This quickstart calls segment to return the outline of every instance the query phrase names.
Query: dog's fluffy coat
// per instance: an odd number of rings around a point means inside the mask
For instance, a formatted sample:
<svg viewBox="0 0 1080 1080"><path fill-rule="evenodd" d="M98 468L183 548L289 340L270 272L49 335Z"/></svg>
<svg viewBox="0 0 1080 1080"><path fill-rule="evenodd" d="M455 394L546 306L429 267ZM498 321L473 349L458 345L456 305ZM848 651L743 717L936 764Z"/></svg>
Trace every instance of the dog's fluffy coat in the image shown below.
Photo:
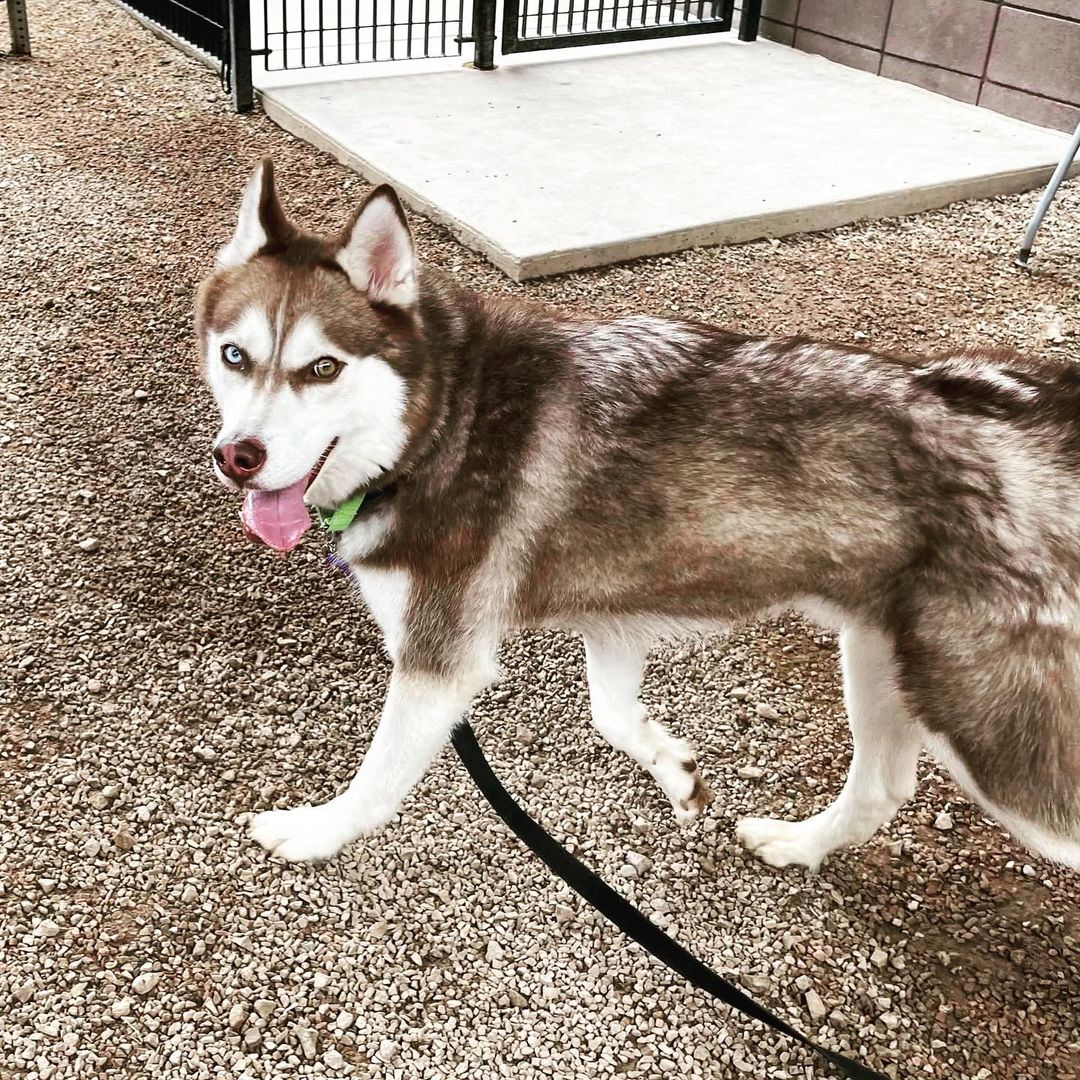
<svg viewBox="0 0 1080 1080"><path fill-rule="evenodd" d="M495 679L500 641L524 626L559 626L584 635L593 721L602 734L652 772L681 817L694 817L709 799L689 748L647 717L637 698L647 650L659 637L723 630L755 616L793 606L840 629L845 696L856 748L848 780L834 805L802 823L753 818L739 824L739 839L770 863L816 865L836 847L865 841L913 793L918 748L927 744L974 797L1033 848L1080 868L1080 376L1071 366L974 351L929 358L898 358L801 340L759 340L701 324L644 317L598 322L477 296L432 268L418 268L401 206L389 188L378 188L336 242L300 233L280 211L268 162L247 185L237 230L199 296L198 331L203 364L223 415L222 441L251 437L264 443L268 458L254 485L274 488L296 483L334 446L306 497L328 509L360 489L379 493L343 536L340 546L396 664L382 718L367 756L347 791L326 805L260 814L252 831L267 848L288 859L324 858L390 819L481 688ZM327 353L344 365L331 387L305 381L307 366ZM245 371L225 370L219 356L227 342L251 359Z"/></svg>

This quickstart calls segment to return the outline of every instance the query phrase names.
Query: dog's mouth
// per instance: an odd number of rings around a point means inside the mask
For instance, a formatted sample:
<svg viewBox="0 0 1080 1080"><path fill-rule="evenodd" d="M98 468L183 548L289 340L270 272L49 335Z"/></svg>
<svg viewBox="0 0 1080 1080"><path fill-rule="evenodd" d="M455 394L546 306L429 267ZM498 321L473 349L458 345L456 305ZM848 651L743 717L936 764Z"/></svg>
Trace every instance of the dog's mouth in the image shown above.
<svg viewBox="0 0 1080 1080"><path fill-rule="evenodd" d="M339 440L335 437L321 455L314 466L305 477L288 487L271 491L250 489L246 492L240 515L244 531L249 538L260 541L276 551L287 552L295 548L311 525L311 518L303 497L318 475Z"/></svg>

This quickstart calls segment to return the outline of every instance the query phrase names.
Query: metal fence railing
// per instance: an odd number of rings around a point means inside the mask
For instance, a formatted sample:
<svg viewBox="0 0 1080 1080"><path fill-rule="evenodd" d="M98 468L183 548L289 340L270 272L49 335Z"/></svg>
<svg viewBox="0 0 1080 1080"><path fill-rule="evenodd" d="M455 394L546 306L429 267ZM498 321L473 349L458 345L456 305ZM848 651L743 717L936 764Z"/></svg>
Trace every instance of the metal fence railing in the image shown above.
<svg viewBox="0 0 1080 1080"><path fill-rule="evenodd" d="M135 13L137 17L165 34L209 57L220 65L223 84L231 94L235 108L241 112L252 108L251 58L252 54L248 0L119 0L121 6Z"/></svg>
<svg viewBox="0 0 1080 1080"><path fill-rule="evenodd" d="M256 0L252 14L252 38L265 44L267 70L298 69L391 60L459 56L471 15L471 0Z"/></svg>
<svg viewBox="0 0 1080 1080"><path fill-rule="evenodd" d="M227 55L228 0L147 0L123 0L124 6L129 7L149 21L154 23L220 61Z"/></svg>
<svg viewBox="0 0 1080 1080"><path fill-rule="evenodd" d="M507 53L681 36L731 30L735 0L504 0L501 51Z"/></svg>
<svg viewBox="0 0 1080 1080"><path fill-rule="evenodd" d="M502 6L500 51L504 54L654 38L663 38L730 30L733 22L734 0L116 0L154 28L220 64L223 79L239 112L253 106L252 57L261 57L267 71L326 67L383 61L460 56L465 43L474 45L474 67L486 71L494 67L500 1ZM739 37L748 41L756 38L762 0L743 0Z"/></svg>

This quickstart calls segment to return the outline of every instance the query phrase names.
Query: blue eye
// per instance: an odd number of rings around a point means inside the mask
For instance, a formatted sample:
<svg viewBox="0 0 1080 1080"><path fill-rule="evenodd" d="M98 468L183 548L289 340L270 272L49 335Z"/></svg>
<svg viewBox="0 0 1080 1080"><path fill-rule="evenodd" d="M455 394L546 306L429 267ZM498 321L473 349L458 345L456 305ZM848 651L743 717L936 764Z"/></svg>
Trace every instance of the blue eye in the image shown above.
<svg viewBox="0 0 1080 1080"><path fill-rule="evenodd" d="M221 352L222 359L224 363L231 367L238 368L243 366L246 358L242 350L233 343L223 345Z"/></svg>

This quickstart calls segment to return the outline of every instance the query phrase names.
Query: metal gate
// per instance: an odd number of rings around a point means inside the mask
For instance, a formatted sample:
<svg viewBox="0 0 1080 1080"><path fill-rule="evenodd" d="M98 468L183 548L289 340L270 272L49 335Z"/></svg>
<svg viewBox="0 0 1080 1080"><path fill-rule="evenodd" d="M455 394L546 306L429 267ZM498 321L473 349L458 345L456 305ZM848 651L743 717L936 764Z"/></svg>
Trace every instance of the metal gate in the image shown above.
<svg viewBox="0 0 1080 1080"><path fill-rule="evenodd" d="M504 54L611 43L676 37L732 30L735 0L502 0L502 38L499 50ZM476 67L485 70L493 68L497 0L476 0L473 39L476 45ZM743 0L738 38L748 42L756 39L762 0Z"/></svg>
<svg viewBox="0 0 1080 1080"><path fill-rule="evenodd" d="M503 7L501 51L505 54L654 38L663 38L731 30L734 0L623 0L504 0Z"/></svg>
<svg viewBox="0 0 1080 1080"><path fill-rule="evenodd" d="M354 64L379 61L461 56L463 41L472 16L470 0L252 0L252 40L261 42L267 71Z"/></svg>

